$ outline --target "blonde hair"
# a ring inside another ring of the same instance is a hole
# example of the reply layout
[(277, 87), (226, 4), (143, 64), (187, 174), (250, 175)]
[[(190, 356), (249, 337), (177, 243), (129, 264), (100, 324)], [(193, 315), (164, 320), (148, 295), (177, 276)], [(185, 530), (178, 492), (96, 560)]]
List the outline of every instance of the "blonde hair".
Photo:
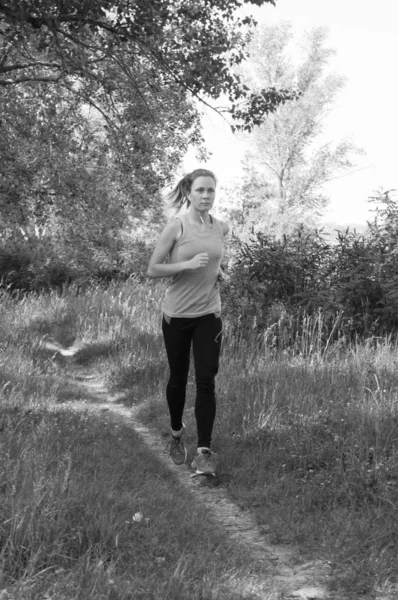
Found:
[(180, 211), (185, 202), (189, 208), (190, 202), (188, 197), (195, 179), (202, 176), (207, 177), (211, 177), (217, 185), (217, 179), (212, 171), (205, 169), (197, 169), (187, 174), (176, 184), (172, 191), (168, 193), (166, 197), (173, 207)]

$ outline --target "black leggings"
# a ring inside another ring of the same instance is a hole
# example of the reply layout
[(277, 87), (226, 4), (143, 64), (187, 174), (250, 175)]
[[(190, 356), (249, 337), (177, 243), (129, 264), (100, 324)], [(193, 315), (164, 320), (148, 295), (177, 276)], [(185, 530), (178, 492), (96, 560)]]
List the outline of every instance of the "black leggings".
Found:
[(190, 352), (192, 344), (195, 369), (196, 389), (195, 415), (197, 424), (198, 442), (198, 447), (210, 447), (212, 431), (216, 412), (215, 385), (215, 377), (218, 371), (222, 332), (222, 319), (213, 313), (204, 316), (193, 318), (172, 318), (168, 324), (163, 316), (162, 328), (170, 370), (170, 376), (166, 390), (166, 394), (171, 420), (171, 428), (176, 431), (180, 430), (182, 426), (182, 419), (186, 397), (186, 390), (190, 361)]

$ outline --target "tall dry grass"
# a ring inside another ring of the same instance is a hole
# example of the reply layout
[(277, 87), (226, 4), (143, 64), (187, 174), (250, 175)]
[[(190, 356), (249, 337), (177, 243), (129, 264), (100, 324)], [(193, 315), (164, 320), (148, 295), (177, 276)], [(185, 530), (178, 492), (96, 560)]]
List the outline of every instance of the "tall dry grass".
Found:
[[(333, 565), (335, 586), (352, 598), (359, 594), (393, 598), (396, 593), (397, 562), (398, 444), (397, 343), (388, 338), (349, 342), (338, 334), (338, 314), (332, 337), (321, 312), (312, 317), (283, 315), (261, 337), (240, 328), (226, 319), (221, 366), (217, 381), (218, 409), (213, 444), (221, 459), (218, 480), (239, 503), (255, 511), (260, 524), (271, 533), (276, 542), (298, 544), (303, 558), (327, 558)], [(66, 402), (80, 393), (65, 376), (67, 366), (62, 358), (44, 351), (39, 342), (45, 339), (66, 345), (77, 339), (85, 345), (78, 354), (78, 361), (103, 377), (127, 406), (143, 403), (142, 417), (168, 435), (168, 418), (164, 397), (167, 369), (160, 329), (160, 306), (162, 285), (132, 281), (107, 287), (94, 286), (82, 293), (72, 287), (61, 294), (34, 295), (14, 300), (5, 295), (2, 300), (5, 317), (2, 323), (2, 406), (43, 407), (47, 403)], [(194, 395), (194, 373), (190, 374), (186, 412), (187, 437), (191, 454), (195, 448)], [(58, 463), (58, 487), (66, 476), (68, 447), (62, 449)]]
[[(85, 344), (77, 355), (81, 366), (106, 377), (120, 387), (115, 375), (134, 364), (134, 383), (145, 396), (151, 380), (148, 363), (160, 349), (147, 329), (155, 311), (145, 312), (152, 304), (151, 294), (131, 282), (130, 287), (107, 289), (97, 286), (83, 295), (73, 288), (60, 295), (53, 293), (12, 298), (4, 292), (0, 301), (2, 312), (0, 370), (2, 381), (0, 397), (0, 591), (2, 599), (56, 598), (60, 600), (74, 598), (160, 600), (182, 597), (188, 600), (226, 600), (247, 597), (237, 584), (244, 574), (257, 571), (246, 551), (232, 545), (225, 533), (209, 519), (205, 509), (193, 505), (190, 496), (139, 440), (137, 436), (126, 424), (106, 413), (96, 413), (89, 409), (99, 398), (87, 394), (73, 377), (74, 367), (55, 348), (79, 341)], [(124, 363), (127, 351), (132, 363)], [(125, 400), (129, 404), (133, 400), (127, 393)], [(74, 409), (80, 402), (81, 410)]]

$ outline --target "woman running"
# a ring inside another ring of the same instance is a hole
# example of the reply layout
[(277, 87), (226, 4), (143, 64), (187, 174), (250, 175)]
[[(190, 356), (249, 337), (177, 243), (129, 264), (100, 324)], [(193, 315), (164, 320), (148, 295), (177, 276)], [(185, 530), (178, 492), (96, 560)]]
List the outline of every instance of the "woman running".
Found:
[[(215, 201), (216, 177), (210, 170), (198, 169), (185, 176), (168, 195), (177, 212), (187, 203), (188, 212), (173, 219), (166, 225), (159, 238), (149, 263), (148, 277), (172, 277), (162, 304), (163, 317), (162, 328), (170, 372), (166, 392), (171, 424), (170, 456), (176, 464), (183, 464), (188, 456), (183, 439), (184, 427), (182, 419), (185, 404), (191, 345), (193, 349), (196, 385), (195, 415), (198, 435), (197, 452), (192, 464), (197, 473), (215, 474), (214, 458), (211, 451), (211, 439), (216, 410), (215, 387), (215, 377), (218, 371), (222, 334), (221, 305), (218, 282), (224, 245), (224, 239), (229, 230), (228, 225), (209, 214)], [(163, 263), (169, 255), (169, 263)]]

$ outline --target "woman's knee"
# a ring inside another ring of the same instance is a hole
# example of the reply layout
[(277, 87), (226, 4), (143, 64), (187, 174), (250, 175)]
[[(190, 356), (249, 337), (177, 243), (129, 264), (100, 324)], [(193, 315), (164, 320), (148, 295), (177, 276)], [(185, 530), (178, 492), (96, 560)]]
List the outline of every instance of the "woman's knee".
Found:
[(213, 397), (215, 390), (215, 381), (214, 376), (210, 378), (197, 378), (196, 381), (197, 394), (201, 396), (208, 397)]
[(169, 378), (168, 385), (170, 388), (177, 389), (184, 387), (187, 385), (187, 377), (184, 376), (174, 375), (171, 374)]

